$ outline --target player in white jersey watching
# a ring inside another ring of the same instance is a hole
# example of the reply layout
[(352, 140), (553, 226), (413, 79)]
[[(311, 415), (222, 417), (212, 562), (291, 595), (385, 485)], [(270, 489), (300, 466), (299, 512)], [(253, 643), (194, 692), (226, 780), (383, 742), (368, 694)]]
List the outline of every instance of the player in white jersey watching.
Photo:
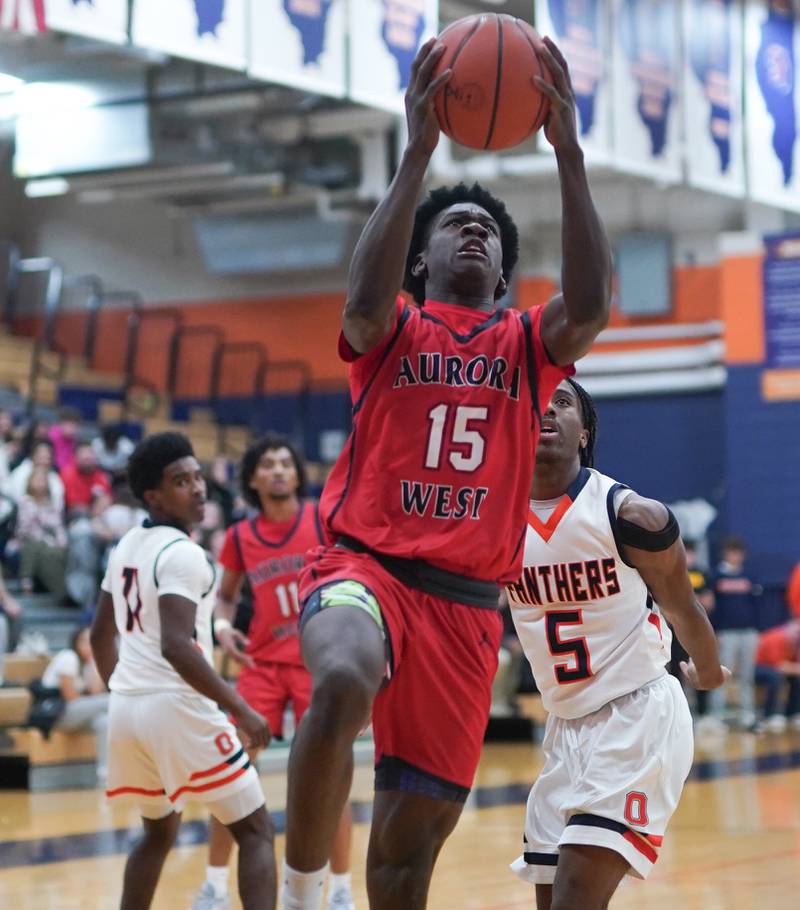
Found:
[(604, 910), (625, 874), (645, 878), (656, 861), (666, 826), (677, 805), (693, 756), (692, 718), (681, 685), (665, 671), (670, 657), (671, 634), (661, 615), (662, 610), (692, 658), (682, 669), (696, 688), (714, 689), (730, 674), (720, 665), (714, 632), (691, 588), (677, 522), (664, 504), (640, 496), (592, 468), (597, 419), (590, 396), (569, 378), (559, 385), (542, 419), (525, 547), (523, 577), (507, 588), (514, 621), (549, 716), (543, 742), (545, 765), (528, 799), (523, 855), (511, 867), (522, 878), (536, 885), (537, 910)]
[(188, 537), (189, 531), (203, 520), (206, 486), (189, 440), (180, 434), (164, 433), (146, 438), (131, 455), (128, 471), (131, 489), (148, 509), (149, 519), (123, 536), (110, 558), (91, 635), (97, 668), (110, 690), (108, 796), (135, 802), (142, 816), (144, 835), (130, 854), (125, 870), (121, 910), (148, 910), (164, 863), (176, 836), (185, 800), (201, 800), (215, 817), (228, 827), (239, 846), (238, 883), (244, 910), (273, 910), (277, 901), (273, 833), (258, 777), (244, 748), (264, 748), (270, 739), (267, 723), (212, 669), (211, 617), (214, 605), (215, 571), (204, 551)]

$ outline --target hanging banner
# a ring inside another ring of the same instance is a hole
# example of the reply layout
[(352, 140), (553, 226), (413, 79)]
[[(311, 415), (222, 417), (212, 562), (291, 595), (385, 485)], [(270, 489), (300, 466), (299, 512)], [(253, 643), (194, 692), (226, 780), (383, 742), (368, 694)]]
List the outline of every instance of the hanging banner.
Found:
[(800, 368), (800, 232), (764, 237), (765, 253), (763, 269), (764, 321), (766, 349), (766, 366), (773, 369)]
[(46, 0), (46, 17), (48, 29), (76, 34), (104, 41), (121, 44), (127, 43), (129, 6), (128, 0)]
[(132, 42), (139, 46), (223, 67), (243, 70), (246, 66), (246, 0), (168, 0), (134, 0), (132, 22)]
[(16, 31), (25, 34), (32, 34), (46, 30), (46, 22), (44, 0), (0, 0), (0, 30)]
[(349, 66), (350, 76), (349, 95), (355, 101), (396, 113), (402, 113), (404, 109), (404, 93), (409, 81), (411, 65), (420, 46), (430, 37), (438, 32), (438, 0), (350, 0), (350, 23)]
[(684, 93), (683, 104), (688, 175), (689, 183), (702, 189), (742, 197), (745, 191), (744, 169), (742, 89), (742, 10), (739, 0), (686, 0), (684, 7)]
[(671, 0), (614, 0), (613, 57), (613, 127), (615, 160), (620, 169), (669, 182), (681, 180), (681, 114), (678, 90), (680, 70), (679, 39), (679, 4)]
[(346, 0), (250, 0), (250, 73), (253, 77), (335, 97), (343, 97), (346, 92)]
[(800, 212), (800, 146), (797, 133), (800, 120), (800, 88), (798, 84), (797, 63), (800, 58), (800, 24), (797, 11), (790, 0), (751, 0), (746, 5), (745, 27), (746, 69), (745, 83), (747, 116), (746, 129), (748, 186), (750, 195), (755, 201)]
[[(612, 141), (610, 111), (611, 94), (608, 5), (604, 0), (536, 0), (535, 23), (540, 35), (552, 37), (563, 53), (568, 63), (578, 111), (581, 144), (590, 160), (600, 163), (609, 161), (612, 151)], [(542, 147), (550, 148), (549, 143), (543, 142)]]

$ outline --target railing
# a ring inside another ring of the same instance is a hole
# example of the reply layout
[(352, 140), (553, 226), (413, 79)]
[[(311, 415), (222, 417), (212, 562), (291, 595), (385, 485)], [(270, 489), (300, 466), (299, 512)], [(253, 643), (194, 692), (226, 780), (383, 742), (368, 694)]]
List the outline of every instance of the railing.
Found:
[(212, 362), (211, 375), (211, 389), (210, 400), (217, 424), (217, 444), (219, 452), (225, 452), (228, 448), (228, 427), (221, 418), (220, 407), (220, 393), (225, 357), (232, 353), (240, 355), (255, 354), (256, 358), (256, 367), (253, 373), (253, 379), (251, 396), (254, 402), (262, 397), (268, 365), (267, 352), (263, 345), (259, 342), (237, 341), (231, 342), (225, 341), (218, 348)]
[[(212, 365), (217, 361), (219, 349), (226, 344), (224, 331), (217, 326), (205, 325), (190, 326), (180, 325), (174, 332), (171, 340), (169, 358), (167, 385), (168, 392), (172, 398), (176, 398), (179, 372), (184, 340), (190, 337), (207, 337), (214, 339), (214, 346), (211, 356)], [(209, 374), (209, 394), (213, 388), (213, 376)]]
[(17, 280), (17, 265), (21, 257), (19, 249), (14, 243), (7, 241), (0, 241), (0, 255), (2, 288), (2, 300), (0, 304), (0, 319), (8, 325), (12, 319), (11, 305), (16, 292)]

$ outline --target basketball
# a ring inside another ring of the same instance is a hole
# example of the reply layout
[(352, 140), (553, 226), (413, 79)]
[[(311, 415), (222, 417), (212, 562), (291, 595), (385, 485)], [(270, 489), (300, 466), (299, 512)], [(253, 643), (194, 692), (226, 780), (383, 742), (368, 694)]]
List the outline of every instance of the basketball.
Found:
[(433, 77), (449, 68), (453, 71), (452, 78), (436, 98), (436, 111), (443, 132), (456, 142), (467, 147), (486, 150), (506, 149), (520, 144), (542, 126), (549, 112), (549, 99), (535, 86), (534, 77), (539, 76), (552, 83), (552, 78), (538, 55), (543, 41), (533, 26), (519, 19), (506, 14), (479, 14), (460, 19), (443, 30), (438, 40), (446, 46)]

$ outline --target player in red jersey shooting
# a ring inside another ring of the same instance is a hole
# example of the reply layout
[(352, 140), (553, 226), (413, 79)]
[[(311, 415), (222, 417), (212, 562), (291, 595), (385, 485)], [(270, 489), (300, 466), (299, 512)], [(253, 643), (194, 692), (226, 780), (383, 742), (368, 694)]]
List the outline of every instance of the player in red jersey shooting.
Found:
[[(540, 84), (552, 102), (545, 133), (555, 149), (563, 204), (563, 293), (528, 312), (497, 308), (518, 256), (517, 231), (503, 204), (479, 186), (436, 190), (416, 209), (427, 166), (440, 136), (432, 102), (450, 76), (431, 77), (442, 49), (430, 40), (416, 57), (406, 98), (409, 141), (392, 184), (363, 231), (352, 260), (339, 351), (350, 366), (354, 429), (322, 495), (321, 512), (334, 546), (319, 549), (300, 576), (302, 651), (314, 683), (311, 705), (296, 735), (289, 768), (287, 848), (282, 905), (287, 910), (316, 910), (338, 820), (351, 784), (353, 739), (372, 715), (376, 750), (376, 792), (366, 874), (370, 906), (382, 910), (417, 910), (426, 906), (430, 878), (438, 852), (458, 820), (478, 763), (499, 645), (498, 585), (519, 576), (528, 497), (540, 417), (557, 385), (588, 350), (608, 318), (611, 271), (610, 247), (592, 202), (577, 137), (574, 98), (565, 60), (550, 41), (545, 59), (555, 85)], [(418, 307), (397, 299), (402, 286), (413, 294)], [(505, 535), (510, 520), (518, 535)]]

